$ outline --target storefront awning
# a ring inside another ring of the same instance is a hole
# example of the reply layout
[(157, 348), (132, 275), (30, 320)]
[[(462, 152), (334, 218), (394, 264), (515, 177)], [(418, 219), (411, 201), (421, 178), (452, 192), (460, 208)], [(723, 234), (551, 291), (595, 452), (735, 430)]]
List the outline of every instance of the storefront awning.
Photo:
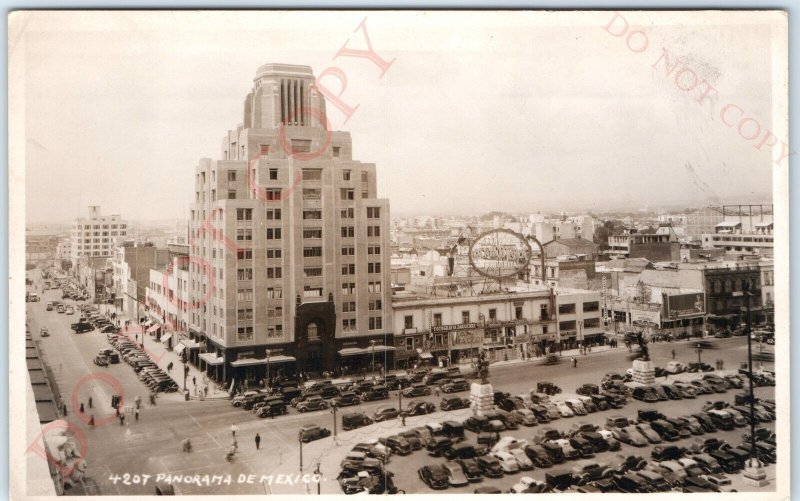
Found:
[(183, 342), (179, 342), (175, 347), (174, 349), (176, 354), (181, 355), (183, 351), (186, 347), (184, 346)]
[(422, 359), (432, 359), (433, 357), (433, 355), (429, 352), (423, 352), (419, 354), (419, 357)]
[(224, 363), (224, 358), (220, 356), (221, 357), (217, 357), (214, 353), (202, 353), (198, 356), (209, 365), (220, 365)]
[(341, 350), (338, 351), (339, 355), (344, 357), (348, 356), (352, 356), (361, 355), (365, 354), (365, 350), (361, 348), (353, 347), (351, 348), (345, 348)]
[(259, 365), (265, 365), (269, 362), (270, 364), (274, 363), (293, 362), (297, 359), (294, 357), (282, 355), (276, 355), (263, 359), (245, 358), (234, 361), (230, 364), (234, 367), (252, 366)]
[(187, 348), (190, 349), (200, 348), (200, 344), (193, 340), (187, 339), (185, 339), (180, 342)]
[(171, 339), (172, 335), (171, 333), (168, 333), (161, 337), (161, 342), (165, 344)]
[(380, 345), (376, 345), (376, 346), (365, 349), (366, 354), (367, 353), (372, 353), (373, 351), (376, 353), (382, 352), (395, 351), (396, 349), (395, 347), (391, 346)]

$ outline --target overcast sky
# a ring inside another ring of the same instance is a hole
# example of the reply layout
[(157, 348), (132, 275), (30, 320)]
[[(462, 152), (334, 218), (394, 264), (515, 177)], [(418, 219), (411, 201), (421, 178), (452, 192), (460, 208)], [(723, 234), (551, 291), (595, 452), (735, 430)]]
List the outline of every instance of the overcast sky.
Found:
[[(317, 75), (330, 66), (341, 68), (349, 81), (341, 99), (358, 108), (349, 121), (329, 102), (328, 109), (334, 128), (352, 132), (355, 159), (377, 164), (379, 195), (390, 199), (393, 213), (475, 213), (493, 210), (527, 211), (701, 202), (714, 198), (727, 202), (770, 196), (773, 151), (759, 151), (720, 120), (719, 109), (731, 102), (759, 121), (764, 131), (774, 119), (772, 74), (774, 46), (781, 42), (774, 27), (779, 18), (737, 13), (691, 13), (677, 23), (656, 13), (624, 14), (633, 29), (643, 27), (650, 45), (639, 54), (628, 49), (623, 37), (614, 37), (602, 28), (615, 14), (604, 12), (568, 19), (569, 13), (367, 13), (366, 25), (373, 48), (383, 59), (396, 59), (381, 79), (379, 68), (367, 59), (334, 56), (349, 38), (348, 47), (365, 49), (363, 31), (356, 31), (365, 14), (351, 11), (333, 14), (283, 13), (110, 12), (106, 13), (39, 13), (10, 29), (11, 54), (24, 53), (26, 205), (28, 222), (67, 221), (94, 204), (130, 219), (184, 218), (193, 194), (193, 173), (199, 157), (219, 158), (221, 137), (242, 121), (243, 102), (258, 66), (270, 62), (311, 65)], [(719, 90), (701, 105), (697, 102), (705, 86), (684, 93), (665, 73), (661, 47)], [(643, 38), (637, 34), (630, 43), (638, 49)], [(338, 93), (337, 81), (329, 78), (326, 84)], [(624, 24), (620, 20), (611, 29), (617, 34)], [(734, 108), (729, 120), (742, 118)]]

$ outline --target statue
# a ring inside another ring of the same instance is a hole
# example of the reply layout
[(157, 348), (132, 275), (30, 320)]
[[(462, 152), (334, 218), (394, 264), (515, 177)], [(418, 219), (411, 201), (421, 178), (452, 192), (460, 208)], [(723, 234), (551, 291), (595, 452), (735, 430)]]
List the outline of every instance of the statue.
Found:
[(642, 353), (642, 360), (649, 361), (649, 351), (647, 347), (647, 342), (644, 338), (642, 331), (637, 332), (637, 341), (639, 345), (640, 349)]
[(477, 366), (478, 374), (481, 380), (481, 384), (488, 384), (489, 366), (489, 362), (486, 358), (486, 353), (482, 349), (479, 354)]

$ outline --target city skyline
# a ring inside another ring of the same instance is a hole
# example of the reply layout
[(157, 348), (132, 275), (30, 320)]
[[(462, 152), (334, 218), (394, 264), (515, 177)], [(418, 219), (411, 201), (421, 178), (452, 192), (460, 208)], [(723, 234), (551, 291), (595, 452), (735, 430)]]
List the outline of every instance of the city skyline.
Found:
[[(26, 102), (27, 221), (45, 222), (96, 204), (113, 213), (186, 218), (191, 197), (190, 178), (198, 157), (217, 158), (221, 127), (232, 129), (240, 122), (241, 97), (257, 66), (272, 62), (309, 64), (319, 76), (333, 66), (342, 72), (319, 82), (337, 96), (343, 75), (347, 85), (341, 92), (342, 107), (328, 106), (332, 129), (352, 132), (355, 156), (374, 163), (381, 179), (377, 194), (392, 200), (392, 213), (442, 212), (443, 199), (451, 212), (526, 211), (536, 207), (558, 210), (567, 199), (572, 206), (585, 207), (665, 203), (681, 197), (699, 201), (762, 197), (771, 191), (771, 150), (756, 148), (664, 78), (665, 64), (651, 48), (646, 58), (629, 50), (623, 41), (602, 28), (613, 16), (611, 12), (587, 16), (585, 25), (544, 25), (524, 30), (490, 16), (480, 30), (469, 13), (463, 13), (466, 24), (446, 29), (440, 16), (428, 15), (413, 37), (401, 36), (382, 14), (339, 13), (317, 28), (299, 49), (286, 31), (255, 31), (256, 20), (242, 17), (244, 29), (258, 41), (251, 50), (241, 50), (237, 33), (220, 20), (206, 21), (186, 12), (154, 30), (134, 31), (137, 14), (108, 14), (108, 31), (84, 32), (82, 20), (54, 12), (35, 21), (47, 26), (60, 22), (60, 30), (24, 36), (30, 60)], [(669, 26), (651, 28), (649, 36), (722, 89), (717, 103), (734, 102), (765, 123), (773, 121), (770, 86), (768, 63), (757, 55), (770, 47), (769, 31), (754, 23), (746, 27), (749, 36), (735, 37), (731, 28), (697, 26), (695, 40), (670, 38)], [(343, 46), (364, 49), (366, 32), (386, 71), (370, 59), (335, 55)], [(446, 91), (430, 89), (417, 78), (421, 73), (446, 83)], [(271, 14), (292, 26), (304, 19), (301, 13)], [(704, 62), (692, 56), (704, 43), (712, 46)], [(103, 42), (86, 47), (88, 36)], [(660, 189), (656, 195), (648, 189), (657, 183)], [(151, 72), (158, 72), (164, 78), (150, 79)], [(239, 19), (233, 12), (220, 19)], [(346, 117), (341, 108), (354, 110)], [(744, 175), (752, 182), (737, 182)]]

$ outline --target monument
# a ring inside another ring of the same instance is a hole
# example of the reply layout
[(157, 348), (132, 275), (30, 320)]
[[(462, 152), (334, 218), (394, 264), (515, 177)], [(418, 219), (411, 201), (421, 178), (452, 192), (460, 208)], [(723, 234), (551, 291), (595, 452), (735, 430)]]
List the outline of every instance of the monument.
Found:
[(649, 357), (649, 351), (647, 347), (647, 342), (644, 338), (643, 334), (641, 331), (637, 333), (637, 341), (640, 347), (643, 356), (633, 361), (633, 382), (644, 385), (651, 385), (655, 383), (655, 372), (651, 361)]
[(488, 412), (493, 410), (494, 402), (494, 394), (492, 385), (488, 382), (488, 372), (489, 362), (486, 358), (486, 353), (481, 349), (477, 363), (477, 370), (480, 381), (472, 383), (470, 396), (471, 406), (474, 415), (479, 416), (483, 416)]

